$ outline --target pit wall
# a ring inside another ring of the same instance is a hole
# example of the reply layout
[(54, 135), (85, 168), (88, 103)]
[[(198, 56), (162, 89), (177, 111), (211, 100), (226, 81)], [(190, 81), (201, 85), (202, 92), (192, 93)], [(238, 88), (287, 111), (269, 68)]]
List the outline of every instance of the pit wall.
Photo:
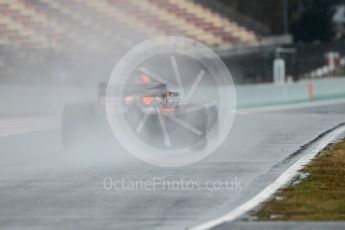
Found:
[(97, 98), (97, 88), (85, 88), (63, 87), (35, 86), (8, 86), (0, 85), (0, 113), (13, 114), (21, 113), (38, 114), (55, 114), (60, 113), (63, 107), (67, 103), (71, 103), (85, 101), (95, 101)]
[(286, 104), (302, 102), (322, 100), (341, 98), (345, 98), (345, 77), (340, 77), (338, 78), (331, 78), (307, 80), (302, 80), (298, 82), (282, 84), (282, 85), (267, 84), (253, 85), (245, 85), (237, 87), (237, 93), (238, 107), (242, 108), (253, 107), (259, 107), (278, 104)]
[[(345, 77), (331, 78), (309, 80), (305, 80), (293, 83), (287, 83), (283, 85), (266, 84), (246, 85), (241, 85), (236, 87), (237, 91), (237, 102), (239, 108), (249, 108), (302, 102), (340, 98), (345, 98)], [(97, 101), (97, 88), (56, 87), (40, 86), (12, 86), (0, 85), (0, 113), (13, 114), (21, 113), (38, 114), (59, 114), (65, 104), (86, 101)]]

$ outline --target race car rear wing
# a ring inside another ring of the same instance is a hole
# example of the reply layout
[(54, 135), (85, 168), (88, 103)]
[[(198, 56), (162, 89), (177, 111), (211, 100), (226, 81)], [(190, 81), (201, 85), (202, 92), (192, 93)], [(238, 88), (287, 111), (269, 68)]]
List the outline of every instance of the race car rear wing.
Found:
[[(179, 92), (169, 92), (167, 88), (167, 84), (162, 83), (158, 83), (136, 84), (128, 84), (121, 86), (112, 87), (108, 87), (106, 83), (103, 82), (99, 84), (98, 91), (98, 102), (103, 102), (105, 97), (125, 97), (129, 96), (140, 97), (149, 97), (147, 96), (156, 97), (163, 97), (167, 95), (173, 97), (179, 96)], [(122, 91), (122, 95), (120, 95), (121, 93)]]
[[(107, 87), (107, 83), (100, 83), (98, 89), (98, 97), (105, 97), (106, 95), (110, 96), (131, 96), (140, 95), (144, 92), (150, 91), (153, 94), (167, 93), (167, 85), (162, 83), (158, 83), (138, 84), (127, 84), (121, 87), (122, 86), (112, 87)], [(118, 95), (121, 91), (122, 89), (123, 91), (122, 95)], [(150, 95), (153, 96), (155, 95)]]

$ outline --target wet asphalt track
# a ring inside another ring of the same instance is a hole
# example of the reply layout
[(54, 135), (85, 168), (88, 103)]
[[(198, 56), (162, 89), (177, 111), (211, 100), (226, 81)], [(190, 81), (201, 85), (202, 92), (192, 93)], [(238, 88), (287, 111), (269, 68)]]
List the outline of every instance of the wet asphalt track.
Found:
[[(345, 121), (345, 103), (331, 106), (274, 112), (254, 113), (242, 113), (238, 114), (233, 128), (227, 140), (213, 155), (198, 163), (187, 167), (171, 169), (154, 167), (138, 161), (127, 154), (119, 147), (117, 151), (110, 154), (100, 150), (85, 152), (65, 152), (59, 144), (59, 130), (55, 129), (0, 138), (1, 159), (0, 164), (0, 229), (7, 229), (182, 229), (201, 223), (230, 211), (256, 194), (271, 182), (296, 159), (285, 160), (292, 154), (324, 132)], [(122, 191), (105, 189), (103, 183), (104, 177), (136, 181), (152, 181), (154, 177), (171, 181), (193, 181), (202, 185), (188, 191), (184, 189), (168, 189), (158, 186), (154, 190)], [(210, 190), (205, 188), (208, 181), (235, 182), (237, 186), (223, 190)]]

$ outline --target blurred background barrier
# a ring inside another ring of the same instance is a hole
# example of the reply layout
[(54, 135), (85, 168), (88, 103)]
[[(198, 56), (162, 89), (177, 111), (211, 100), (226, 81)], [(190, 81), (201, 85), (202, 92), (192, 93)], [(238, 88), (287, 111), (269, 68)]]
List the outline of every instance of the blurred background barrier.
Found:
[(339, 77), (337, 78), (316, 79), (310, 80), (304, 80), (287, 84), (283, 84), (279, 85), (273, 84), (247, 85), (242, 85), (237, 87), (237, 92), (238, 104), (240, 108), (258, 107), (282, 104), (288, 104), (320, 100), (341, 98), (345, 98), (345, 77)]
[(13, 114), (19, 114), (23, 113), (28, 114), (44, 114), (48, 115), (60, 113), (62, 109), (65, 104), (70, 103), (88, 101), (96, 101), (98, 93), (97, 88), (87, 88), (65, 87), (41, 86), (7, 86), (1, 85), (0, 88), (0, 113)]
[[(264, 84), (257, 84), (239, 85), (236, 87), (238, 104), (238, 108), (256, 108), (275, 105), (289, 104), (312, 101), (345, 98), (345, 77), (307, 80), (278, 85), (270, 83)], [(0, 86), (0, 113), (11, 113), (50, 114), (56, 114), (60, 113), (64, 105), (68, 103), (91, 101), (97, 102), (98, 93), (96, 88), (66, 87), (38, 86)]]
[[(47, 112), (60, 111), (64, 103), (96, 99), (98, 83), (108, 80), (111, 70), (120, 57), (134, 46), (142, 41), (159, 36), (178, 36), (187, 37), (203, 43), (213, 49), (223, 60), (229, 69), (238, 89), (238, 104), (242, 108), (280, 103), (288, 103), (309, 100), (319, 100), (343, 95), (344, 81), (339, 76), (345, 76), (345, 1), (269, 0), (256, 1), (248, 0), (137, 0), (60, 0), (1, 0), (0, 5), (0, 112)], [(170, 66), (170, 62), (162, 66), (162, 75)]]

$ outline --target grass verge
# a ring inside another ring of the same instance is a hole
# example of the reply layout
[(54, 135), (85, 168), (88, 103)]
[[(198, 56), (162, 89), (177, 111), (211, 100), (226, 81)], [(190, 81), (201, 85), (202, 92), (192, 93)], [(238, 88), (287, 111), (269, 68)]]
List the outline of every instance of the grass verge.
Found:
[(294, 221), (345, 221), (345, 140), (334, 145), (329, 149), (323, 152), (301, 171), (309, 176), (296, 185), (291, 184), (287, 187), (280, 190), (275, 194), (274, 198), (264, 203), (262, 207), (255, 215), (259, 220)]

